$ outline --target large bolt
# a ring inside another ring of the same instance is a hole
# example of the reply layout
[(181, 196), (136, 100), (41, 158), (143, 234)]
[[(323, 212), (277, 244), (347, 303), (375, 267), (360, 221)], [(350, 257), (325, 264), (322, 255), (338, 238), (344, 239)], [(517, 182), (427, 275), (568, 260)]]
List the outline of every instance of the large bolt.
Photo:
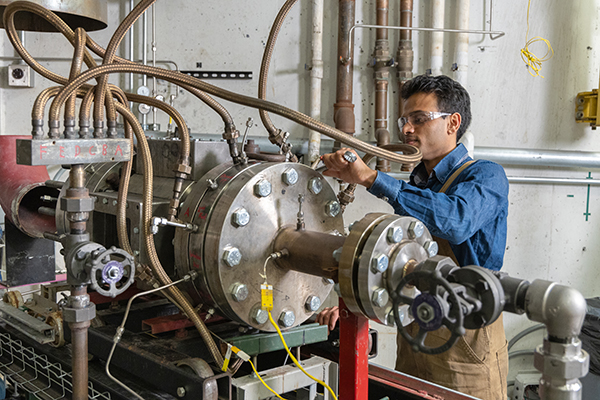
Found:
[(237, 227), (241, 227), (245, 226), (249, 223), (250, 217), (250, 216), (247, 210), (243, 208), (238, 208), (232, 215), (232, 223)]
[(279, 320), (279, 324), (286, 328), (290, 327), (294, 324), (295, 320), (295, 315), (293, 311), (283, 311), (280, 315)]
[(384, 288), (378, 288), (373, 292), (372, 299), (373, 304), (378, 307), (382, 307), (386, 305), (388, 303), (389, 299), (389, 295), (386, 289)]
[(260, 179), (254, 186), (254, 192), (256, 196), (261, 197), (266, 197), (270, 195), (272, 189), (271, 184), (268, 180), (264, 179)]
[(402, 241), (403, 237), (403, 231), (401, 227), (390, 227), (387, 232), (387, 239), (389, 243), (398, 243)]
[(378, 273), (382, 273), (386, 271), (389, 265), (389, 259), (385, 254), (381, 254), (371, 260), (371, 271), (376, 274)]
[(426, 241), (423, 247), (427, 252), (429, 256), (429, 257), (433, 257), (437, 255), (438, 253), (439, 248), (437, 242), (433, 241)]
[(326, 214), (331, 217), (335, 217), (340, 213), (341, 209), (339, 202), (335, 201), (331, 201), (326, 204)]
[(305, 307), (307, 311), (314, 312), (318, 310), (321, 305), (321, 301), (319, 297), (314, 295), (310, 295), (307, 299), (305, 303)]
[(186, 396), (186, 391), (184, 387), (178, 387), (176, 391), (177, 392), (177, 396), (181, 398)]
[(308, 185), (308, 187), (309, 191), (316, 195), (320, 193), (322, 191), (323, 185), (322, 181), (320, 177), (315, 177), (311, 179), (310, 178)]
[(118, 278), (121, 272), (120, 268), (118, 266), (114, 265), (115, 266), (110, 267), (108, 271), (107, 270), (107, 275), (109, 278), (114, 280), (114, 279)]
[(408, 234), (411, 239), (415, 239), (421, 237), (424, 233), (425, 227), (422, 222), (418, 221), (414, 221), (410, 223), (408, 230)]
[(286, 185), (291, 186), (297, 183), (299, 178), (298, 173), (294, 168), (288, 168), (283, 172), (282, 176), (282, 180)]
[(233, 267), (238, 265), (241, 261), (242, 255), (239, 249), (235, 247), (226, 247), (223, 254), (223, 260), (229, 267)]
[(435, 316), (435, 312), (432, 306), (426, 303), (421, 303), (417, 308), (417, 316), (423, 323), (427, 323), (433, 320)]
[(268, 319), (268, 313), (267, 311), (262, 309), (263, 308), (255, 308), (251, 313), (251, 317), (254, 321), (256, 323), (260, 325), (265, 324)]
[(233, 298), (236, 302), (240, 302), (246, 300), (249, 294), (247, 286), (245, 284), (237, 282), (232, 285), (231, 290), (231, 294)]

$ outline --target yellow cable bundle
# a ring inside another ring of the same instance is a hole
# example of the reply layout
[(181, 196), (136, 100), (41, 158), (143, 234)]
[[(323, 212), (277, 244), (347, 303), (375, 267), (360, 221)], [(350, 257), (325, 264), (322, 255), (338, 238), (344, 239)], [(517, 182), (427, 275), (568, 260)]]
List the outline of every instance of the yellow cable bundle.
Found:
[[(531, 39), (528, 39), (529, 29), (529, 19), (531, 0), (528, 1), (527, 16), (527, 23), (526, 44), (521, 50), (521, 56), (528, 68), (528, 72), (534, 77), (538, 76), (544, 78), (540, 73), (542, 67), (542, 63), (552, 58), (554, 54), (553, 48), (547, 39), (537, 36)], [(529, 46), (537, 42), (544, 42), (547, 46), (546, 54), (541, 58), (539, 58), (529, 50)]]

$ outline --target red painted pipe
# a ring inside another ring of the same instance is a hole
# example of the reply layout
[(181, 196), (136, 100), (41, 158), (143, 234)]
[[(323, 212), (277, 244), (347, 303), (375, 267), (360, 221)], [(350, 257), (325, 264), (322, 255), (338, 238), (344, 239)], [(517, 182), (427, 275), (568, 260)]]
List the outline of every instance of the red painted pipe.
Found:
[(45, 182), (50, 179), (45, 166), (28, 166), (16, 164), (16, 139), (31, 139), (32, 136), (0, 135), (0, 204), (8, 219), (19, 229), (30, 236), (42, 238), (44, 232), (56, 232), (56, 225), (54, 217), (38, 213), (38, 209), (43, 206), (47, 207), (48, 203), (41, 200), (41, 196), (48, 195), (52, 197), (58, 197), (58, 190), (44, 186)]

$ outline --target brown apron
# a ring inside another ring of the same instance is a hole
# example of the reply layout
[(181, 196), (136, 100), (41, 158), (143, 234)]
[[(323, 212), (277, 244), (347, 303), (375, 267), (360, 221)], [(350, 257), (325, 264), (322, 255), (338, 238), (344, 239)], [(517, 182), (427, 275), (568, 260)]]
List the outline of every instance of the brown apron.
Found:
[[(396, 365), (397, 370), (485, 400), (507, 400), (507, 384), (508, 362), (507, 343), (501, 314), (498, 319), (490, 325), (476, 330), (467, 330), (465, 335), (449, 350), (442, 354), (434, 355), (413, 352), (409, 346), (399, 334), (396, 342), (398, 347)], [(450, 332), (445, 326), (438, 330), (428, 333), (424, 344), (431, 347), (441, 346), (450, 336)], [(451, 257), (458, 264), (447, 240), (436, 238), (439, 248), (439, 254)], [(444, 193), (461, 172), (475, 161), (472, 160), (463, 164), (445, 183), (439, 192)], [(415, 337), (420, 327), (414, 322), (406, 327), (411, 336)]]

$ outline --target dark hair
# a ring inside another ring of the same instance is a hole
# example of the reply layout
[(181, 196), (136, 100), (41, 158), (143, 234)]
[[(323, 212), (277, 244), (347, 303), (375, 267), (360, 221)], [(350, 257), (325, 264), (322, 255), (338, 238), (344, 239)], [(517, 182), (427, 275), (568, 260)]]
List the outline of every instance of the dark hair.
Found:
[(461, 124), (457, 132), (457, 142), (463, 135), (469, 126), (471, 121), (470, 98), (468, 93), (462, 85), (447, 76), (442, 75), (436, 76), (419, 75), (408, 81), (402, 86), (401, 95), (402, 99), (406, 100), (413, 95), (419, 93), (432, 93), (436, 95), (439, 111), (450, 113), (459, 113), (461, 116)]

